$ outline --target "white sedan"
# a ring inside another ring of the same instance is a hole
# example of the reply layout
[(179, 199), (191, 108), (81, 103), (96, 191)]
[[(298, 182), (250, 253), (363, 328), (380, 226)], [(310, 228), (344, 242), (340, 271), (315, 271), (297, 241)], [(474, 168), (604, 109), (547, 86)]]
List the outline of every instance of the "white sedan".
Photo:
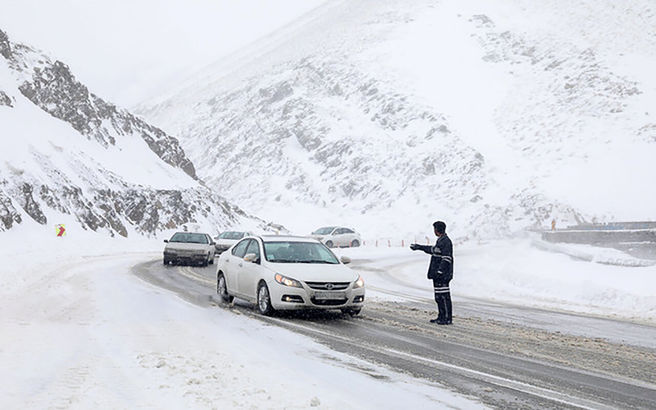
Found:
[(360, 313), (364, 300), (365, 292), (364, 281), (359, 275), (345, 265), (351, 261), (345, 257), (340, 260), (323, 244), (313, 238), (285, 236), (245, 237), (228, 251), (221, 254), (217, 264), (217, 293), (224, 302), (230, 302), (236, 297), (255, 303), (260, 313), (268, 315), (277, 310), (312, 309), (340, 309), (345, 313), (353, 315)]
[(362, 241), (360, 235), (350, 228), (334, 226), (327, 227), (322, 227), (311, 233), (311, 237), (312, 237), (320, 241), (330, 248), (337, 247), (357, 247), (361, 245)]

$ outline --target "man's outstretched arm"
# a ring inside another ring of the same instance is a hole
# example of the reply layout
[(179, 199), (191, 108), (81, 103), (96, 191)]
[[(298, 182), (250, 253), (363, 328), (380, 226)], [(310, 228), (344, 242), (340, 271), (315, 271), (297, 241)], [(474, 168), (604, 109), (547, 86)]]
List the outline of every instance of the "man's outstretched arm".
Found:
[(417, 243), (410, 245), (410, 249), (415, 250), (419, 250), (423, 251), (428, 254), (432, 255), (434, 254), (433, 249), (437, 247), (435, 247), (428, 245), (415, 244)]

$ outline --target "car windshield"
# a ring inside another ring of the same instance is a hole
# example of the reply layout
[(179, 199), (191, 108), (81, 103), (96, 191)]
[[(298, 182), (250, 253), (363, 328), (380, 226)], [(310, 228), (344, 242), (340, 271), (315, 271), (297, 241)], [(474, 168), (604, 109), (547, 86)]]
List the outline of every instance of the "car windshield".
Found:
[(311, 242), (292, 242), (282, 241), (280, 242), (264, 242), (264, 252), (267, 261), (275, 263), (306, 263), (329, 264), (339, 264), (337, 257), (327, 248), (323, 244)]
[(222, 239), (238, 240), (243, 238), (246, 234), (243, 232), (239, 232), (227, 231), (229, 232), (224, 232), (219, 235), (219, 238)]
[(327, 235), (331, 233), (334, 229), (334, 227), (323, 227), (313, 232), (313, 234), (322, 235)]
[(206, 235), (197, 233), (175, 233), (169, 242), (184, 243), (208, 244), (208, 240)]

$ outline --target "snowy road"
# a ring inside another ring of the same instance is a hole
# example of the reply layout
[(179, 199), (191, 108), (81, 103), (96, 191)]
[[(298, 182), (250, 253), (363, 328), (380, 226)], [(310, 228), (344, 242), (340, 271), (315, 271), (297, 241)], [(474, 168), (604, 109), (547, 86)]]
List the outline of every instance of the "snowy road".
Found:
[[(354, 266), (369, 273), (369, 300), (361, 316), (352, 319), (336, 313), (306, 314), (283, 314), (270, 318), (259, 316), (246, 302), (227, 307), (214, 298), (215, 268), (178, 267), (162, 266), (160, 259), (135, 265), (132, 271), (142, 279), (172, 291), (188, 301), (203, 306), (230, 310), (248, 320), (257, 320), (307, 335), (337, 351), (423, 379), (444, 385), (457, 392), (474, 396), (491, 407), (572, 408), (656, 408), (656, 329), (649, 326), (558, 312), (523, 308), (473, 300), (457, 301), (456, 323), (449, 327), (438, 327), (427, 322), (434, 313), (434, 307), (430, 300), (412, 291), (413, 284), (400, 282), (391, 273), (403, 260), (384, 267), (366, 260), (355, 261)], [(393, 295), (393, 301), (376, 295)]]

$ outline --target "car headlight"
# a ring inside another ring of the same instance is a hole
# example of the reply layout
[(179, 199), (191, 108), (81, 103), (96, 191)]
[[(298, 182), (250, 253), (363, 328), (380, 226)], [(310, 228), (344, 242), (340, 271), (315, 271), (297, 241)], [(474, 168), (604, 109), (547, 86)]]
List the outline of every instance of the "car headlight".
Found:
[(302, 286), (300, 282), (294, 279), (289, 278), (282, 275), (278, 273), (276, 273), (274, 277), (275, 281), (285, 286), (302, 288)]
[(364, 281), (362, 277), (360, 276), (358, 276), (358, 278), (355, 282), (354, 286), (352, 287), (355, 289), (364, 287)]

